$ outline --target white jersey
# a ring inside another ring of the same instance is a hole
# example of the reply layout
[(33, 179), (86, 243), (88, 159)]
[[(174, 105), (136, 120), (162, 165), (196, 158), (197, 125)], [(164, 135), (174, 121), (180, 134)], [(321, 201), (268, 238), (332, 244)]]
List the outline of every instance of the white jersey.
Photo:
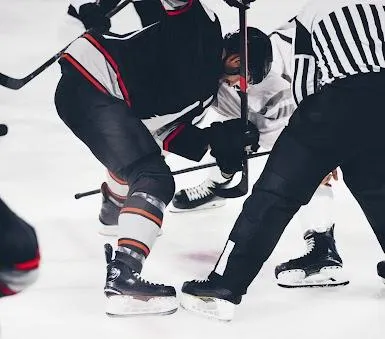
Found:
[[(287, 123), (295, 108), (291, 88), (293, 49), (292, 43), (295, 30), (295, 24), (288, 23), (288, 24), (270, 34), (270, 39), (272, 43), (273, 58), (271, 70), (263, 81), (258, 84), (248, 86), (248, 119), (257, 126), (260, 133), (260, 138), (259, 143), (262, 148), (267, 149), (271, 149), (279, 135)], [(228, 118), (240, 118), (240, 98), (238, 93), (239, 89), (237, 86), (229, 86), (225, 83), (222, 83), (219, 88), (217, 100), (212, 106), (219, 114)]]

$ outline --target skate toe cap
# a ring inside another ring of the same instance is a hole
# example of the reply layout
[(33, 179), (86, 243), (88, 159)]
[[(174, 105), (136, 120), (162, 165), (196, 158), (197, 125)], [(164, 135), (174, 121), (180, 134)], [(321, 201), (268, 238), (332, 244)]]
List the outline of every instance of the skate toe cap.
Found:
[(188, 197), (185, 191), (186, 190), (181, 190), (177, 192), (176, 192), (172, 200), (172, 204), (177, 208), (181, 208), (181, 209), (185, 208), (189, 201)]

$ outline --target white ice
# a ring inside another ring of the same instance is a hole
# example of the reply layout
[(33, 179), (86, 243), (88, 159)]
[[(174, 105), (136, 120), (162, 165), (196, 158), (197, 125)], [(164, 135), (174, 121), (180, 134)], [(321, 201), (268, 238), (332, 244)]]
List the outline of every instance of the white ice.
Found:
[[(195, 316), (181, 309), (172, 316), (112, 319), (105, 316), (103, 289), (105, 274), (103, 247), (104, 239), (97, 235), (100, 197), (96, 196), (77, 201), (73, 197), (75, 192), (97, 188), (103, 179), (103, 168), (65, 126), (57, 116), (53, 102), (54, 91), (60, 73), (57, 64), (47, 70), (18, 92), (0, 88), (0, 121), (9, 124), (9, 136), (0, 139), (0, 193), (13, 209), (36, 227), (41, 242), (42, 264), (40, 279), (32, 288), (17, 296), (0, 300), (0, 321), (3, 339), (34, 338), (74, 339), (127, 338), (201, 338), (316, 339), (320, 338), (379, 339), (385, 336), (385, 289), (376, 274), (376, 263), (385, 257), (364, 216), (342, 182), (335, 184), (336, 200), (336, 240), (352, 284), (342, 288), (288, 290), (277, 287), (273, 273), (275, 265), (296, 255), (301, 255), (304, 248), (300, 227), (295, 219), (290, 223), (273, 254), (251, 286), (232, 323), (220, 323)], [(226, 208), (180, 215), (165, 214), (164, 234), (157, 242), (145, 266), (144, 276), (150, 280), (173, 284), (179, 290), (183, 281), (195, 278), (204, 278), (214, 265), (241, 207), (243, 198), (227, 202)], [(0, 4), (0, 71), (16, 77), (25, 76), (81, 33), (65, 20), (66, 0), (2, 0)], [(249, 24), (258, 26), (268, 31), (292, 17), (305, 1), (301, 0), (256, 0), (249, 15)], [(229, 8), (220, 0), (206, 0), (207, 4), (218, 12), (223, 23), (224, 32), (237, 27), (237, 11)], [(176, 177), (178, 188), (200, 182), (205, 175), (204, 171)], [(122, 20), (129, 20), (133, 28), (139, 27), (139, 20), (130, 8), (114, 20), (114, 29), (119, 30)], [(252, 161), (252, 181), (256, 180), (265, 162), (260, 159)], [(173, 169), (179, 169), (194, 163), (170, 156), (169, 161)]]

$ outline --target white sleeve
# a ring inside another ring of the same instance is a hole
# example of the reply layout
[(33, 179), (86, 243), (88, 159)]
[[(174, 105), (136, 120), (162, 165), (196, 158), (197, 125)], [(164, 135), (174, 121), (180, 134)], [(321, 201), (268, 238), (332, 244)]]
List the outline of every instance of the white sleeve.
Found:
[(76, 9), (77, 13), (79, 13), (79, 9), (83, 4), (90, 3), (95, 3), (98, 1), (94, 0), (95, 1), (91, 0), (70, 0), (70, 4)]
[[(280, 133), (287, 124), (290, 117), (294, 109), (294, 105), (290, 88), (290, 83), (274, 72), (270, 71), (266, 78), (259, 84), (253, 85), (248, 88), (248, 118), (258, 129), (260, 133), (260, 138), (259, 145), (265, 149), (270, 149), (274, 144)], [(237, 89), (226, 84), (222, 83), (219, 88), (217, 102), (212, 106), (219, 114), (229, 119), (240, 118), (240, 98)]]
[(271, 71), (270, 71), (266, 78), (259, 84), (251, 86), (249, 90), (249, 120), (257, 126), (260, 133), (259, 145), (265, 149), (271, 149), (283, 129), (287, 124), (295, 108), (290, 87), (290, 83), (279, 75)]
[(272, 45), (273, 59), (271, 70), (277, 74), (279, 74), (290, 82), (293, 76), (294, 45), (296, 26), (295, 22), (291, 21), (282, 26), (271, 33), (269, 37)]
[(312, 95), (317, 91), (318, 83), (319, 69), (317, 65), (316, 56), (313, 47), (312, 36), (315, 19), (324, 12), (336, 5), (334, 3), (341, 0), (326, 0), (321, 2), (312, 0), (307, 3), (302, 10), (296, 17), (296, 29), (294, 45), (294, 65), (292, 87), (294, 99), (297, 105), (306, 97)]
[(333, 191), (331, 186), (320, 185), (315, 192), (312, 198), (308, 204), (301, 207), (297, 213), (301, 226), (303, 233), (309, 230), (315, 230), (319, 232), (325, 232), (335, 223), (334, 216), (334, 208), (333, 202), (334, 196)]

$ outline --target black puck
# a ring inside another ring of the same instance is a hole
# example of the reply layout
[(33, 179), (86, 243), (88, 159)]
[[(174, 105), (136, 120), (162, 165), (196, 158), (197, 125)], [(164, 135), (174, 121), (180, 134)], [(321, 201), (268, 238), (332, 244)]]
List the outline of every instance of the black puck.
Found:
[(0, 136), (4, 136), (8, 133), (8, 129), (7, 125), (3, 124), (0, 124)]

